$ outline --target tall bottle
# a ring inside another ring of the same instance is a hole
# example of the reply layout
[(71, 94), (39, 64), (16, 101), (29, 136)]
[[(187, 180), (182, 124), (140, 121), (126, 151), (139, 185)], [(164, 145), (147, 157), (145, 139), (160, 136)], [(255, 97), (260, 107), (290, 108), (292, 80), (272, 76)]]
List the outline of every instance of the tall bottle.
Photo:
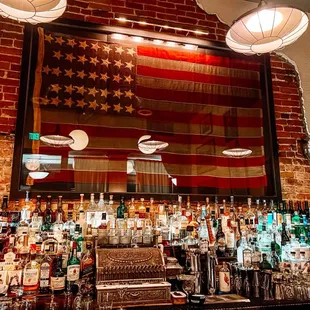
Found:
[[(128, 212), (127, 208), (125, 204), (125, 200), (124, 196), (122, 196), (120, 202), (120, 204), (117, 209), (117, 218), (120, 219), (128, 218)], [(140, 211), (139, 213), (139, 218), (140, 216)], [(145, 214), (144, 217), (145, 219)]]
[(41, 263), (40, 270), (40, 292), (41, 294), (45, 294), (49, 293), (50, 289), (50, 278), (52, 274), (53, 265), (53, 261), (52, 259), (49, 255), (49, 251), (48, 247), (45, 251), (45, 254), (43, 259)]
[(36, 205), (35, 206), (35, 210), (33, 212), (33, 217), (36, 214), (38, 218), (38, 220), (41, 224), (42, 226), (44, 214), (42, 211), (41, 200), (41, 195), (37, 195)]
[(77, 216), (78, 220), (77, 218), (76, 224), (79, 224), (82, 229), (82, 233), (83, 235), (86, 234), (86, 224), (87, 226), (86, 219), (85, 211), (84, 200), (84, 194), (80, 194), (80, 201)]
[(230, 272), (227, 266), (226, 262), (223, 262), (223, 266), (222, 267), (219, 271), (219, 293), (226, 294), (231, 292), (230, 273)]
[(94, 280), (95, 272), (95, 258), (91, 250), (92, 250), (92, 246), (91, 243), (87, 243), (86, 246), (87, 251), (86, 252), (83, 256), (81, 260), (81, 277), (90, 283)]
[(227, 230), (225, 235), (226, 237), (226, 256), (230, 257), (234, 256), (235, 250), (235, 233), (231, 225), (231, 219), (228, 219), (227, 222)]
[(44, 219), (43, 224), (41, 228), (41, 231), (45, 231), (45, 232), (53, 230), (52, 229), (52, 216), (51, 201), (52, 199), (50, 195), (46, 197), (48, 198), (47, 199), (46, 208), (44, 212)]
[(67, 280), (69, 284), (70, 285), (71, 285), (80, 278), (80, 260), (77, 256), (77, 244), (74, 240), (74, 242), (72, 242), (72, 250), (70, 259), (68, 260), (67, 269)]
[(23, 290), (27, 292), (35, 292), (38, 290), (39, 286), (40, 265), (36, 260), (36, 252), (35, 250), (31, 250), (30, 257), (30, 261), (26, 264), (24, 268), (23, 279)]
[(62, 255), (58, 255), (57, 258), (57, 265), (56, 269), (53, 270), (51, 278), (51, 287), (53, 290), (54, 294), (60, 294), (64, 292), (65, 290), (65, 274), (62, 267)]
[(218, 257), (225, 257), (226, 251), (226, 244), (225, 235), (222, 229), (222, 222), (220, 218), (218, 221), (218, 228), (216, 236), (216, 240), (217, 248), (216, 253)]

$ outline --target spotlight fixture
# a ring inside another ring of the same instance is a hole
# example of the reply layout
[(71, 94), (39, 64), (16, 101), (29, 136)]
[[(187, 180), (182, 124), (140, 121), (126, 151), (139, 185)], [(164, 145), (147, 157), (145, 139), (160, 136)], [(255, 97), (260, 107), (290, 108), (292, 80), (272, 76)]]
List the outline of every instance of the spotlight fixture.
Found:
[(67, 0), (0, 0), (0, 14), (4, 17), (10, 18), (18, 21), (25, 22), (33, 24), (42, 23), (47, 23), (52, 21), (56, 19), (61, 16), (64, 12), (66, 8), (67, 4)]
[(203, 35), (209, 35), (209, 32), (205, 31), (196, 30), (188, 29), (177, 27), (170, 26), (168, 25), (164, 25), (142, 21), (131, 20), (124, 17), (118, 17), (114, 19), (122, 22), (126, 22), (134, 24), (147, 25), (157, 27), (161, 28), (159, 29), (165, 28), (163, 29), (168, 29), (185, 32), (186, 33), (191, 33)]
[(266, 0), (261, 0), (257, 8), (248, 12), (237, 19), (226, 34), (226, 42), (229, 47), (236, 52), (248, 55), (268, 53), (277, 50), (293, 43), (307, 30), (309, 19), (306, 13), (297, 8), (286, 6), (284, 5), (268, 4)]

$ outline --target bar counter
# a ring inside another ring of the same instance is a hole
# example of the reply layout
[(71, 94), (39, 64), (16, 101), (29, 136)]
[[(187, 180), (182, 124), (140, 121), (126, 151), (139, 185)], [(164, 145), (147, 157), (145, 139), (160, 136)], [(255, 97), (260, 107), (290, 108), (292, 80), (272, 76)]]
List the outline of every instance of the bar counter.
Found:
[[(216, 309), (223, 309), (227, 310), (232, 309), (236, 310), (241, 309), (285, 309), (310, 309), (310, 301), (283, 300), (279, 301), (275, 300), (270, 300), (266, 301), (259, 299), (254, 299), (249, 302), (222, 303), (212, 304), (208, 303), (201, 306), (188, 304), (184, 305), (174, 305), (170, 304), (164, 305), (140, 306), (136, 307), (125, 307), (132, 310), (159, 310), (157, 309), (166, 310), (183, 310)], [(45, 304), (50, 301), (50, 297), (44, 296), (39, 296), (37, 300), (37, 309), (44, 309)], [(55, 301), (60, 304), (59, 310), (64, 309), (63, 305), (64, 303), (64, 296), (55, 296)], [(91, 309), (96, 309), (96, 306)], [(119, 310), (119, 307), (114, 308)]]

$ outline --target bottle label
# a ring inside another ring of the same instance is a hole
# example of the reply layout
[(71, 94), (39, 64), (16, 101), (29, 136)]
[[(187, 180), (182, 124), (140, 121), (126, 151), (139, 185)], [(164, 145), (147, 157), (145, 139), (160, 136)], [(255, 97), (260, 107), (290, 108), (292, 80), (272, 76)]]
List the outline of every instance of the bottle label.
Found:
[(80, 275), (80, 265), (69, 265), (67, 268), (67, 280), (70, 281), (77, 281), (79, 279)]
[(277, 223), (278, 225), (282, 225), (283, 219), (282, 215), (283, 214), (279, 213), (277, 215)]
[(23, 285), (27, 286), (31, 286), (36, 285), (38, 284), (39, 276), (39, 269), (25, 269), (24, 272)]
[(222, 252), (225, 252), (226, 248), (226, 245), (225, 238), (219, 238), (217, 242), (218, 246), (218, 250)]
[(62, 253), (62, 268), (65, 269), (67, 268), (68, 256), (68, 254), (66, 253)]
[(4, 259), (6, 264), (13, 264), (14, 261), (16, 257), (16, 254), (13, 252), (9, 252), (4, 255)]
[(244, 250), (243, 253), (243, 265), (246, 269), (247, 268), (251, 267), (252, 263), (252, 252), (248, 250)]
[(24, 234), (28, 234), (28, 227), (25, 227), (21, 226), (19, 227), (18, 227), (17, 231), (17, 235), (20, 236)]
[(232, 249), (235, 247), (235, 238), (234, 233), (232, 233), (228, 232), (226, 235), (226, 240), (227, 248)]
[(41, 270), (40, 279), (49, 279), (50, 273), (50, 265), (47, 263), (42, 263), (41, 266)]
[(51, 277), (51, 287), (55, 290), (61, 290), (65, 289), (65, 277)]
[(229, 272), (221, 271), (219, 273), (219, 290), (222, 292), (226, 292), (226, 293), (230, 292), (231, 288), (230, 287), (230, 274)]

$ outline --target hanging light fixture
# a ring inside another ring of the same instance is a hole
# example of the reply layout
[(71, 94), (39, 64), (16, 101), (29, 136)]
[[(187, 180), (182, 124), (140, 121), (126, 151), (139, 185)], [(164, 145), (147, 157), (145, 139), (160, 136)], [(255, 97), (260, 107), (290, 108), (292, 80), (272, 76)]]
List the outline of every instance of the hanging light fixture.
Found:
[(151, 140), (150, 141), (151, 137), (150, 135), (145, 135), (141, 137), (140, 138), (138, 142), (138, 147), (140, 151), (144, 154), (148, 154), (148, 155), (152, 154), (157, 151), (161, 151), (168, 147), (169, 145), (168, 143), (161, 141)]
[(294, 42), (307, 30), (309, 19), (306, 13), (299, 9), (283, 5), (269, 4), (265, 0), (261, 0), (257, 8), (246, 13), (237, 19), (226, 34), (226, 44), (234, 51), (248, 55), (268, 53), (284, 47)]
[(66, 8), (67, 4), (67, 0), (0, 0), (0, 14), (4, 17), (10, 18), (18, 21), (27, 22), (32, 24), (43, 23), (47, 23), (52, 21), (56, 19), (61, 16), (64, 12)]
[(244, 148), (229, 148), (231, 149), (227, 149), (222, 152), (224, 155), (233, 158), (244, 158), (250, 156), (252, 154), (252, 150)]
[(60, 134), (60, 128), (59, 123), (56, 127), (55, 133), (48, 135), (44, 135), (40, 137), (40, 140), (45, 144), (54, 147), (65, 147), (69, 146), (74, 143), (74, 139), (73, 138), (69, 136), (65, 136)]

